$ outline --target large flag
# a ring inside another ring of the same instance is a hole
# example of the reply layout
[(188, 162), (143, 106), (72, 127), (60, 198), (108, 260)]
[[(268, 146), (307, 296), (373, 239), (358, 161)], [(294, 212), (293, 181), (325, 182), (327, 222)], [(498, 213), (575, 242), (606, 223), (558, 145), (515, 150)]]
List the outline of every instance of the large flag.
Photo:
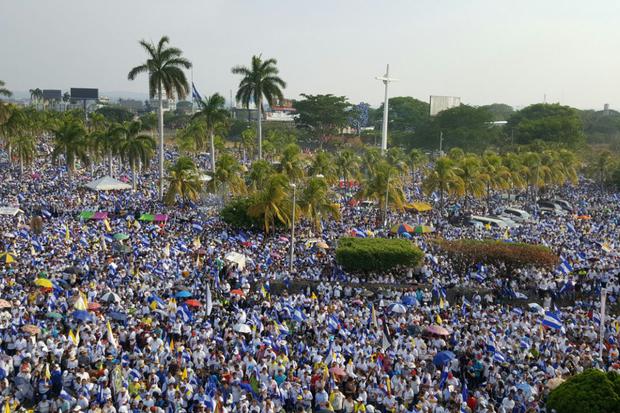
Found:
[(384, 353), (392, 346), (392, 340), (386, 323), (384, 323), (383, 326), (382, 345), (382, 349)]
[(193, 99), (198, 101), (199, 103), (202, 102), (202, 98), (197, 89), (194, 83), (192, 81), (192, 97)]
[(572, 266), (567, 260), (563, 259), (562, 260), (558, 269), (558, 271), (564, 274), (568, 274), (572, 272), (573, 271), (573, 267)]
[(108, 337), (108, 340), (112, 346), (116, 348), (118, 344), (117, 343), (116, 339), (114, 337), (113, 333), (109, 320), (107, 320), (106, 325)]
[(74, 334), (72, 330), (70, 330), (69, 333), (69, 337), (75, 346), (78, 346), (79, 344), (79, 329), (78, 331), (78, 335)]
[(546, 311), (544, 317), (542, 321), (542, 325), (550, 328), (557, 329), (561, 329), (562, 327), (562, 323), (560, 319), (554, 312), (550, 311)]
[(212, 299), (211, 291), (210, 287), (210, 283), (207, 283), (206, 300), (206, 312), (207, 316), (210, 316), (212, 311), (213, 306)]

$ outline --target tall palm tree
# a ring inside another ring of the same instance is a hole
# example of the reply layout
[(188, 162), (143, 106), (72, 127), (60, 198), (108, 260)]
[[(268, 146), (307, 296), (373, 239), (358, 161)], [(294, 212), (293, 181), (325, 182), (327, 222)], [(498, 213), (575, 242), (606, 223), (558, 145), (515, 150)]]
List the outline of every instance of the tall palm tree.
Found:
[(119, 137), (118, 152), (122, 161), (128, 163), (132, 172), (132, 182), (133, 190), (136, 190), (137, 184), (137, 171), (141, 165), (148, 165), (153, 156), (156, 146), (154, 139), (149, 135), (142, 133), (143, 129), (140, 121), (131, 121), (119, 126), (115, 133)]
[(412, 182), (415, 182), (415, 177), (418, 172), (423, 168), (427, 161), (427, 157), (423, 151), (419, 149), (415, 148), (409, 152), (408, 156), (409, 168), (411, 172), (412, 178)]
[(349, 150), (343, 150), (337, 155), (335, 163), (338, 175), (343, 179), (344, 183), (343, 188), (345, 192), (350, 188), (350, 179), (358, 174), (360, 162), (358, 157), (353, 151)]
[(291, 209), (292, 201), (289, 192), (289, 181), (285, 175), (279, 173), (271, 175), (266, 184), (264, 189), (256, 193), (252, 198), (252, 204), (248, 209), (249, 215), (256, 218), (261, 218), (263, 222), (265, 232), (275, 231), (276, 221), (286, 225), (290, 224), (290, 214), (287, 212)]
[(256, 146), (256, 130), (251, 128), (246, 128), (241, 134), (241, 144), (244, 152), (243, 157), (244, 163), (248, 157), (253, 158), (253, 154)]
[(466, 155), (459, 161), (458, 166), (455, 170), (456, 174), (460, 177), (463, 183), (464, 199), (465, 206), (467, 206), (469, 201), (468, 196), (472, 196), (474, 198), (478, 198), (483, 196), (485, 192), (485, 182), (488, 181), (488, 176), (483, 172), (480, 161), (476, 155)]
[(315, 154), (313, 158), (310, 166), (308, 170), (308, 175), (317, 177), (318, 176), (322, 176), (327, 183), (331, 185), (335, 184), (338, 180), (338, 173), (336, 165), (333, 158), (330, 153), (321, 150)]
[(206, 126), (204, 121), (197, 119), (193, 119), (188, 125), (176, 132), (175, 140), (179, 149), (184, 152), (190, 152), (197, 153), (203, 150), (205, 145), (204, 138), (206, 134)]
[(429, 193), (439, 191), (440, 200), (440, 204), (443, 209), (444, 206), (444, 197), (446, 194), (451, 195), (462, 195), (464, 192), (464, 183), (460, 176), (456, 173), (456, 169), (453, 160), (445, 156), (443, 156), (436, 160), (433, 170), (427, 176), (423, 183), (424, 192)]
[(233, 195), (237, 195), (245, 193), (245, 182), (243, 176), (243, 168), (236, 158), (229, 154), (223, 154), (218, 160), (216, 164), (216, 170), (213, 181), (215, 186), (222, 189), (225, 194), (232, 193)]
[(93, 151), (92, 153), (98, 155), (100, 152), (103, 156), (107, 157), (108, 169), (107, 175), (112, 176), (114, 175), (113, 164), (114, 156), (118, 154), (118, 146), (120, 139), (120, 124), (110, 124), (103, 129), (97, 130), (92, 133), (92, 137), (88, 139), (89, 144)]
[(60, 155), (64, 156), (65, 161), (67, 168), (69, 181), (71, 182), (75, 168), (75, 163), (78, 159), (84, 163), (88, 163), (89, 160), (85, 143), (86, 132), (82, 124), (74, 120), (65, 120), (54, 132), (54, 147), (52, 153), (52, 159), (56, 161)]
[(20, 175), (23, 175), (24, 171), (24, 166), (31, 164), (34, 158), (36, 151), (35, 139), (33, 135), (28, 131), (24, 130), (19, 134), (11, 139), (11, 145), (13, 149), (13, 153), (17, 155), (19, 159), (20, 165)]
[(399, 172), (402, 177), (408, 172), (408, 159), (406, 153), (400, 148), (395, 146), (390, 148), (389, 148), (386, 154), (386, 159), (390, 165), (396, 168)]
[(0, 123), (0, 140), (6, 145), (6, 149), (9, 156), (9, 161), (12, 161), (12, 145), (11, 138), (18, 135), (27, 128), (26, 125), (28, 124), (29, 120), (25, 110), (14, 105), (6, 104), (0, 104), (3, 110), (1, 114)]
[(613, 158), (612, 154), (609, 150), (605, 150), (597, 153), (593, 165), (595, 174), (597, 178), (601, 192), (603, 190), (607, 181), (608, 180), (613, 168)]
[(506, 190), (510, 188), (512, 183), (512, 174), (509, 168), (502, 163), (502, 158), (494, 152), (486, 151), (483, 155), (481, 165), (481, 171), (485, 179), (484, 179), (486, 187), (487, 209), (490, 209), (490, 199), (492, 190)]
[(251, 102), (256, 106), (257, 112), (258, 159), (262, 159), (262, 108), (263, 98), (268, 104), (272, 105), (278, 100), (282, 100), (283, 96), (282, 89), (286, 88), (286, 84), (278, 75), (279, 71), (276, 66), (278, 61), (272, 58), (263, 60), (261, 55), (252, 57), (251, 65), (249, 67), (239, 66), (232, 67), (232, 73), (242, 76), (236, 96), (236, 100), (241, 102), (248, 109)]
[(168, 168), (168, 175), (166, 179), (169, 183), (168, 189), (164, 198), (164, 202), (168, 205), (173, 205), (179, 197), (185, 204), (189, 201), (196, 201), (200, 195), (202, 188), (202, 183), (199, 178), (198, 174), (198, 170), (195, 164), (189, 157), (178, 157), (177, 162)]
[(525, 168), (523, 169), (525, 182), (526, 182), (533, 201), (535, 201), (538, 196), (538, 190), (545, 185), (545, 177), (549, 176), (550, 172), (547, 166), (542, 163), (541, 157), (538, 153), (532, 152), (525, 152), (522, 156), (522, 163)]
[(274, 174), (274, 169), (272, 165), (268, 161), (264, 160), (258, 160), (252, 163), (249, 175), (249, 181), (254, 191), (258, 191), (263, 190), (270, 176)]
[(398, 210), (402, 210), (405, 202), (405, 196), (402, 187), (402, 181), (398, 169), (391, 165), (385, 160), (381, 160), (373, 169), (373, 173), (366, 178), (362, 184), (355, 198), (363, 200), (369, 199), (377, 201), (384, 214), (384, 223), (387, 218), (387, 209), (390, 205)]
[(294, 144), (289, 144), (284, 149), (280, 161), (280, 165), (283, 173), (288, 177), (291, 182), (295, 183), (302, 179), (304, 174), (304, 163), (301, 157), (301, 151), (298, 145)]
[(147, 62), (133, 68), (128, 74), (128, 80), (134, 80), (139, 74), (146, 73), (149, 77), (149, 93), (151, 98), (158, 97), (159, 146), (159, 174), (160, 182), (159, 189), (160, 199), (163, 199), (164, 189), (164, 136), (163, 113), (163, 92), (169, 100), (175, 94), (182, 100), (189, 92), (190, 88), (183, 69), (188, 69), (192, 67), (191, 63), (183, 57), (180, 49), (168, 46), (169, 40), (168, 36), (163, 36), (157, 44), (143, 40), (139, 43), (147, 53)]
[(340, 219), (340, 209), (339, 205), (330, 199), (330, 192), (328, 184), (324, 178), (311, 177), (306, 182), (301, 194), (299, 203), (303, 214), (312, 222), (314, 229), (318, 232), (322, 232), (322, 219), (325, 217), (330, 217), (334, 219)]
[(368, 177), (374, 174), (374, 169), (379, 163), (383, 156), (380, 151), (378, 147), (367, 147), (362, 155), (361, 165), (363, 169), (364, 174)]
[(216, 133), (221, 132), (227, 124), (229, 113), (225, 108), (225, 101), (224, 97), (217, 93), (216, 93), (199, 102), (201, 109), (194, 116), (194, 118), (201, 119), (205, 124), (206, 130), (210, 140), (211, 166), (212, 176), (215, 176), (215, 172), (216, 159), (214, 139)]
[(5, 82), (1, 80), (0, 81), (0, 96), (10, 97), (12, 96), (12, 92), (6, 88), (3, 86), (5, 86)]

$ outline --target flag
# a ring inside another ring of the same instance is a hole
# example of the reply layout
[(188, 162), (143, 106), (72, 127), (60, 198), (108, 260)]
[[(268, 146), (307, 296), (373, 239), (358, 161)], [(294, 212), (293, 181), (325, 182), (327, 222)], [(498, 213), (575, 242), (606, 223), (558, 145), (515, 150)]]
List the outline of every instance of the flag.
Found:
[(566, 223), (566, 226), (569, 231), (573, 233), (576, 233), (577, 232), (574, 226), (570, 223)]
[(531, 343), (529, 337), (525, 336), (521, 338), (520, 343), (520, 347), (523, 349), (528, 349), (531, 347)]
[(522, 309), (518, 307), (514, 307), (512, 310), (512, 312), (520, 316), (524, 314), (523, 310)]
[(542, 325), (551, 328), (555, 329), (559, 329), (562, 328), (562, 323), (558, 316), (553, 312), (551, 311), (546, 311), (544, 317), (542, 321)]
[(117, 347), (118, 344), (117, 343), (115, 338), (114, 337), (113, 333), (109, 320), (107, 320), (106, 325), (108, 337), (108, 340), (113, 347)]
[(500, 363), (505, 363), (506, 361), (506, 360), (505, 356), (501, 353), (497, 351), (494, 353), (493, 360)]
[(50, 380), (51, 378), (51, 374), (49, 369), (49, 365), (47, 362), (45, 368), (45, 373), (44, 373), (46, 380)]
[(199, 93), (194, 83), (192, 81), (192, 97), (193, 99), (199, 101), (197, 102), (202, 102), (202, 98)]
[(567, 260), (563, 259), (562, 260), (558, 269), (558, 271), (564, 274), (568, 274), (572, 272), (573, 271), (573, 267), (572, 266)]
[(170, 352), (173, 352), (175, 348), (174, 341), (175, 340), (171, 338), (170, 342), (169, 347)]
[(68, 226), (66, 226), (65, 229), (65, 241), (70, 241), (71, 237), (70, 232)]
[(311, 298), (313, 300), (317, 300), (317, 297), (315, 293), (313, 292), (312, 291)]
[(210, 287), (210, 285), (207, 281), (206, 301), (206, 312), (207, 316), (210, 316), (212, 311), (213, 305), (212, 301), (212, 297)]
[(185, 381), (186, 381), (188, 377), (188, 373), (187, 368), (186, 366), (183, 371), (181, 373), (181, 379)]
[(468, 390), (466, 381), (463, 381), (462, 394), (462, 400), (463, 402), (467, 402), (468, 398)]
[(508, 228), (507, 228), (504, 233), (503, 238), (503, 239), (508, 240), (510, 237)]
[(384, 352), (392, 346), (392, 340), (386, 323), (383, 324), (382, 346), (383, 352)]
[(104, 219), (104, 224), (107, 231), (108, 232), (112, 232), (112, 229), (108, 220), (109, 219)]
[(443, 369), (440, 377), (439, 386), (441, 390), (442, 388), (442, 391), (444, 387), (448, 377), (448, 368), (447, 364), (445, 365)]
[(391, 380), (388, 374), (386, 377), (386, 384), (387, 394), (390, 395), (391, 395)]
[(436, 315), (436, 320), (437, 324), (442, 325), (443, 321), (439, 314)]
[(79, 293), (79, 297), (78, 298), (74, 304), (74, 308), (79, 311), (87, 311), (87, 302), (84, 297), (82, 293)]
[(10, 405), (9, 402), (9, 398), (7, 397), (5, 402), (4, 411), (3, 413), (11, 413)]
[(79, 329), (78, 331), (78, 335), (76, 336), (71, 329), (69, 332), (69, 337), (75, 346), (78, 346), (79, 344)]

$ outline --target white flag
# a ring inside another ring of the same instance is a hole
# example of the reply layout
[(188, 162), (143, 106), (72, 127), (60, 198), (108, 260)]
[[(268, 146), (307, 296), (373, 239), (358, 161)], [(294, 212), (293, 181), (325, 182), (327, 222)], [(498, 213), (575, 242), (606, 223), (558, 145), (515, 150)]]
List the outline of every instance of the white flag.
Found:
[(210, 283), (207, 283), (206, 302), (206, 310), (207, 316), (210, 316), (212, 309), (213, 306), (211, 292), (210, 287)]

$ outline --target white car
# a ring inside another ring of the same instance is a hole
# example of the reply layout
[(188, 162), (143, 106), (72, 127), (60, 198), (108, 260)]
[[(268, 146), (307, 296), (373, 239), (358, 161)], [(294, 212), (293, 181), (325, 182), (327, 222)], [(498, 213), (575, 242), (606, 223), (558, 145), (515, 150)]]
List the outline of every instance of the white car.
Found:
[(516, 222), (526, 222), (531, 220), (531, 214), (524, 210), (512, 207), (507, 207), (502, 210), (501, 216), (507, 217)]

